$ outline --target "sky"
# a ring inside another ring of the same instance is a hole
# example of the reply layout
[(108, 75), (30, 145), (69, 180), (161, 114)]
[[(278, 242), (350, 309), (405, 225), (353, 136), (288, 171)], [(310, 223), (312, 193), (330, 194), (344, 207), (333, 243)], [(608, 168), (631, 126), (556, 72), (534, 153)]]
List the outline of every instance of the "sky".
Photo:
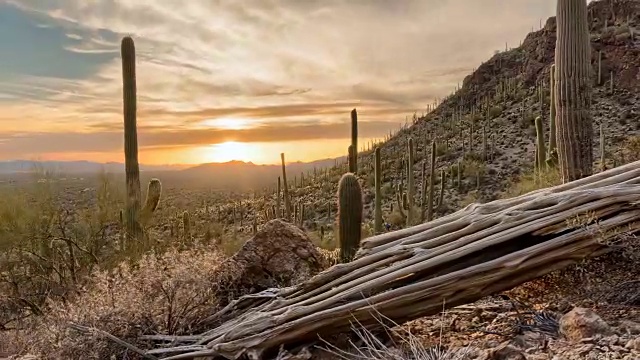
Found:
[(305, 161), (345, 155), (350, 141), (349, 112), (358, 108), (360, 143), (383, 137), (417, 111), (420, 115), (432, 101), (450, 93), (462, 79), (497, 50), (517, 45), (530, 31), (555, 13), (555, 0), (189, 0), (0, 0), (0, 159), (124, 161), (120, 38), (132, 35), (136, 45), (138, 109), (139, 161), (148, 164), (190, 164), (239, 160), (263, 164), (278, 163), (282, 151), (289, 161)]

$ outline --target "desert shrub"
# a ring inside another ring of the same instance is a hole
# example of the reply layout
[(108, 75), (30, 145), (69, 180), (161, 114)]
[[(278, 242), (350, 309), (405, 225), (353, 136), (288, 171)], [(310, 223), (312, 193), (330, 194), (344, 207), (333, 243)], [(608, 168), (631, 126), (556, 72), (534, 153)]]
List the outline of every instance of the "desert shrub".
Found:
[[(463, 173), (461, 174), (469, 178), (471, 177), (475, 178), (478, 175), (483, 176), (486, 172), (487, 168), (485, 162), (476, 158), (480, 156), (469, 156), (464, 159), (462, 163), (462, 169)], [(471, 155), (472, 153), (468, 153)]]
[(463, 162), (463, 166), (468, 163), (473, 162), (479, 163), (483, 162), (483, 159), (482, 154), (474, 152), (466, 152), (464, 155)]
[(625, 156), (625, 162), (631, 162), (635, 161), (640, 160), (640, 136), (632, 136), (627, 139), (624, 144), (623, 149), (623, 153)]
[(436, 144), (436, 155), (439, 156), (443, 156), (449, 153), (450, 151), (449, 146), (448, 148), (447, 144), (442, 141)]
[(381, 186), (381, 191), (383, 198), (387, 198), (391, 197), (394, 193), (393, 187), (391, 183), (386, 183)]
[(386, 216), (386, 222), (396, 227), (403, 227), (406, 221), (406, 219), (397, 209), (393, 209), (395, 210)]
[(90, 288), (68, 303), (50, 300), (48, 316), (41, 318), (29, 331), (29, 340), (23, 351), (47, 359), (86, 359), (135, 358), (120, 346), (95, 334), (80, 333), (67, 329), (70, 323), (99, 329), (131, 343), (141, 345), (137, 337), (142, 334), (157, 333), (183, 334), (198, 329), (197, 320), (204, 318), (216, 310), (214, 275), (223, 259), (222, 255), (208, 249), (193, 249), (181, 252), (174, 249), (160, 255), (151, 254), (143, 256), (137, 265), (133, 267), (124, 262), (112, 271), (97, 270), (92, 274)]
[(471, 204), (480, 202), (480, 195), (478, 191), (476, 190), (472, 190), (474, 191), (469, 191), (462, 199), (460, 202), (460, 207), (461, 209)]
[(526, 129), (534, 126), (535, 124), (535, 116), (533, 112), (529, 111), (525, 111), (524, 116), (522, 114), (518, 114), (518, 120), (519, 118), (521, 128)]
[(496, 118), (501, 115), (503, 110), (501, 106), (494, 106), (490, 108), (489, 113), (489, 117), (492, 119)]
[(536, 173), (527, 173), (523, 175), (516, 181), (511, 184), (504, 192), (502, 198), (509, 198), (525, 194), (535, 190), (546, 188), (558, 185), (562, 183), (560, 171), (556, 168), (547, 168), (545, 171)]
[(97, 179), (97, 186), (75, 194), (75, 201), (68, 200), (71, 191), (66, 188), (67, 183), (60, 180), (60, 176), (37, 172), (38, 181), (18, 188), (3, 188), (0, 195), (3, 200), (0, 206), (0, 295), (0, 326), (7, 326), (17, 318), (42, 313), (41, 307), (48, 296), (64, 300), (72, 296), (75, 290), (85, 282), (85, 276), (98, 266), (106, 268), (120, 261), (123, 255), (118, 244), (120, 231), (117, 221), (122, 198), (119, 189), (108, 175), (102, 173)]

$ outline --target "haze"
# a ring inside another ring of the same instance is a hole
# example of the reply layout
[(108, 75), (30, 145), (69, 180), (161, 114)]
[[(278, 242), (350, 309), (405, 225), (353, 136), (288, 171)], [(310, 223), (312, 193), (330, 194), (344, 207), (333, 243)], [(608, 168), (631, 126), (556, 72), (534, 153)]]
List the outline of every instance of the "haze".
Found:
[(415, 112), (422, 113), (427, 105), (451, 92), (462, 79), (497, 50), (518, 45), (525, 35), (555, 13), (555, 0), (407, 0), (385, 1), (293, 0), (217, 1), (195, 0), (179, 3), (172, 0), (0, 0), (0, 160), (17, 159), (123, 161), (121, 73), (119, 42), (123, 35), (132, 35), (137, 45), (138, 97), (138, 131), (141, 163), (152, 164), (220, 162), (238, 160), (263, 164), (278, 163), (280, 152), (286, 152), (288, 161), (304, 161), (345, 155), (349, 140), (349, 112), (354, 107), (359, 110), (361, 143), (387, 134)]

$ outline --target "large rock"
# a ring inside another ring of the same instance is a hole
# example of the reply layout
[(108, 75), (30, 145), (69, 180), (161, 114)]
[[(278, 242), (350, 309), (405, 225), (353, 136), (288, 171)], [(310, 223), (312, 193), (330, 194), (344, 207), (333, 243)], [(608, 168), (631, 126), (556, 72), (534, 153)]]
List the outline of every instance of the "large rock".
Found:
[(611, 328), (602, 318), (590, 309), (586, 308), (577, 307), (566, 314), (562, 316), (559, 322), (560, 332), (569, 340), (577, 342), (585, 338), (591, 338), (597, 335), (605, 336), (611, 334)]
[(241, 249), (221, 266), (216, 294), (220, 298), (221, 302), (225, 303), (241, 296), (258, 292), (271, 288), (291, 286), (308, 278), (323, 270), (323, 258), (318, 250), (310, 240), (307, 234), (292, 224), (277, 219), (267, 222), (257, 234), (245, 243)]

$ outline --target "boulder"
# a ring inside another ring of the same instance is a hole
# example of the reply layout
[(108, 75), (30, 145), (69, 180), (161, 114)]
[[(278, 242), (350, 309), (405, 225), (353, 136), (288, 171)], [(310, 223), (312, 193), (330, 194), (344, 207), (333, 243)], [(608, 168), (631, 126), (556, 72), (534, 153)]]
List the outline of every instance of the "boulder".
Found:
[(600, 316), (590, 309), (586, 308), (577, 307), (561, 317), (559, 324), (560, 332), (570, 341), (578, 342), (585, 338), (591, 338), (597, 335), (603, 336), (611, 334), (611, 328)]
[(293, 225), (278, 219), (267, 222), (251, 239), (245, 243), (239, 251), (221, 265), (219, 277), (216, 281), (218, 287), (216, 294), (222, 303), (226, 303), (243, 295), (256, 293), (271, 288), (291, 286), (311, 277), (324, 269), (324, 262), (322, 256), (305, 232)]

